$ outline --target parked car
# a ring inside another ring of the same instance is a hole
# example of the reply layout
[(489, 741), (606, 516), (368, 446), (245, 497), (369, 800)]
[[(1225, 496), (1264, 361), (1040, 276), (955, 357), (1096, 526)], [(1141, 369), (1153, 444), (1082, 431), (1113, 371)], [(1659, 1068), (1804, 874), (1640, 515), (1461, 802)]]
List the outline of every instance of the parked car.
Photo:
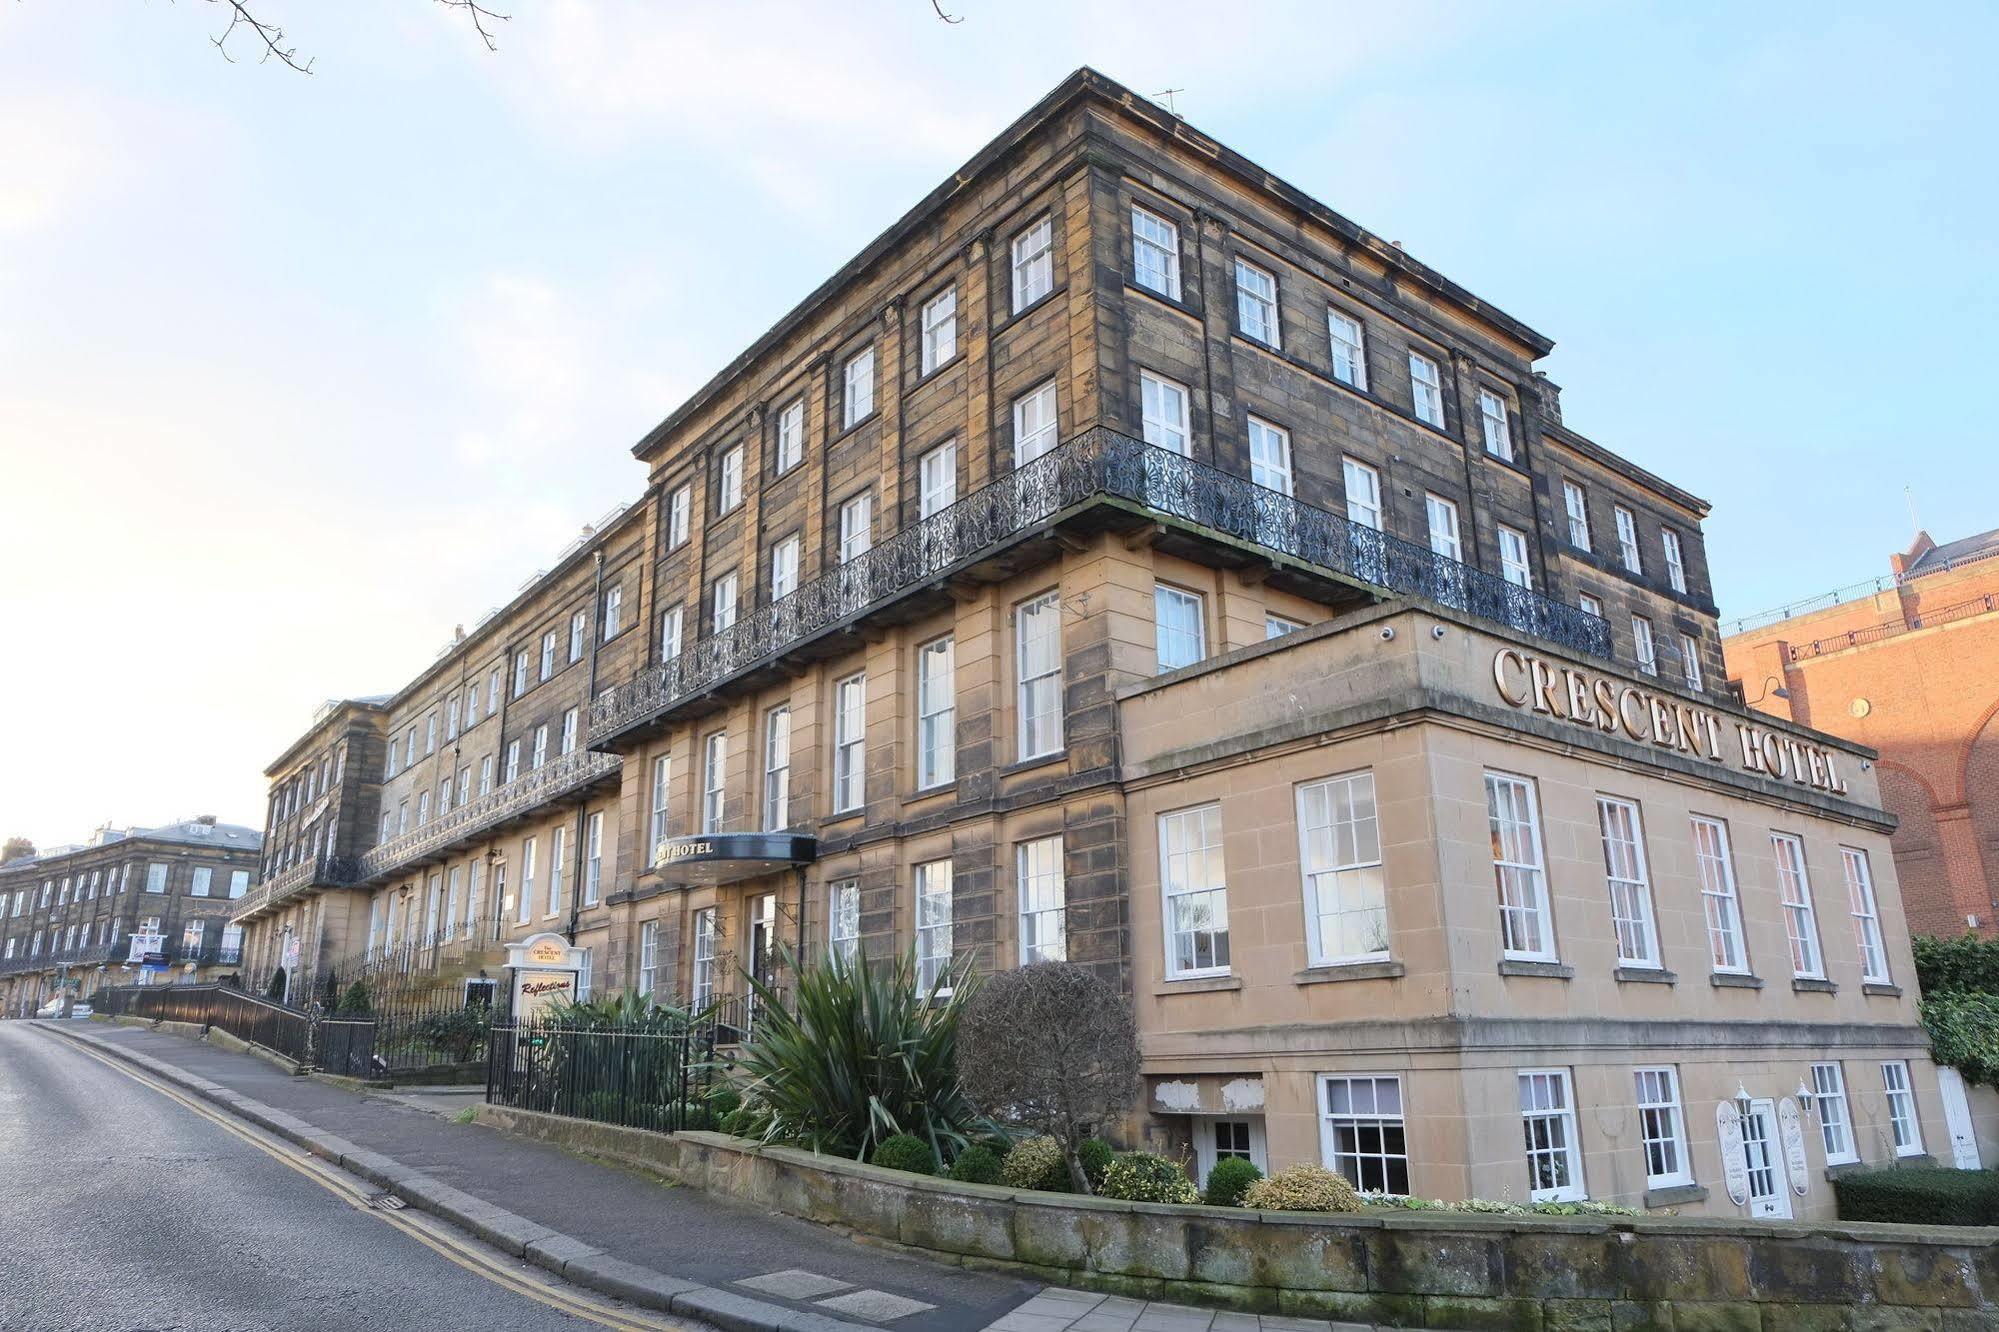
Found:
[[(35, 1013), (36, 1018), (57, 1018), (62, 1016), (62, 998), (58, 996), (38, 1008)], [(74, 1018), (87, 1018), (92, 1015), (93, 1009), (88, 1003), (78, 1002), (71, 1009), (70, 1016)]]

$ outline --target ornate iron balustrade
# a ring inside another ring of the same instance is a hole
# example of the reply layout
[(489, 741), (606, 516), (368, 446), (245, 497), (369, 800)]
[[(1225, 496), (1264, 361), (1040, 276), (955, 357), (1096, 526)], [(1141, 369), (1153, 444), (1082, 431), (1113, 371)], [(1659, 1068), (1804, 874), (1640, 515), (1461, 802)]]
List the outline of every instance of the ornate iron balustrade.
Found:
[(65, 967), (92, 967), (114, 960), (117, 954), (128, 950), (127, 940), (120, 940), (114, 943), (103, 943), (49, 951), (30, 957), (17, 956), (0, 962), (0, 976), (59, 969)]
[(507, 819), (620, 770), (622, 761), (617, 755), (577, 749), (528, 772), (486, 794), (458, 806), (414, 830), (383, 842), (359, 858), (357, 876), (349, 882), (360, 884), (389, 875), (448, 846), (470, 838)]
[(1235, 539), (1395, 595), (1415, 595), (1595, 657), (1611, 656), (1607, 621), (1470, 566), (1203, 463), (1101, 427), (1091, 429), (772, 603), (689, 646), (675, 659), (642, 669), (631, 679), (603, 690), (590, 705), (590, 741), (603, 741), (868, 610), (942, 579), (1072, 510), (1104, 499), (1124, 501), (1171, 520)]
[(243, 920), (259, 912), (275, 907), (313, 887), (339, 887), (356, 883), (360, 876), (360, 858), (337, 856), (323, 852), (316, 857), (308, 857), (266, 880), (239, 900), (232, 911), (232, 920)]

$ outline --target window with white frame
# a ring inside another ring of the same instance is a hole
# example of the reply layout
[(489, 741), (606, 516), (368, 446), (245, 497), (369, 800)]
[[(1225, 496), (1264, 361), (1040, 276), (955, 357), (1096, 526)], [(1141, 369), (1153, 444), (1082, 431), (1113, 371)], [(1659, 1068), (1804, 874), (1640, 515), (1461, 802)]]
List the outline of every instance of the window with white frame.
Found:
[(710, 598), (712, 632), (719, 634), (731, 628), (736, 620), (738, 583), (737, 574), (733, 571), (719, 576), (711, 585)]
[(1634, 1069), (1635, 1088), (1648, 1188), (1659, 1188), (1691, 1184), (1693, 1180), (1676, 1068), (1671, 1065)]
[(1640, 809), (1634, 802), (1602, 795), (1597, 802), (1608, 895), (1620, 964), (1654, 968), (1661, 965)]
[(956, 503), (957, 446), (954, 438), (926, 452), (919, 459), (919, 519), (927, 519)]
[(849, 878), (833, 882), (829, 887), (828, 916), (828, 941), (830, 953), (845, 963), (851, 964), (858, 959), (860, 950), (860, 885), (858, 879)]
[(511, 783), (519, 776), (520, 767), (521, 741), (517, 738), (507, 744), (504, 774), (504, 782)]
[[(168, 865), (160, 862), (148, 862), (146, 869), (145, 892), (157, 894), (166, 892), (167, 887)], [(46, 891), (43, 899), (46, 903)]]
[(784, 538), (773, 547), (770, 570), (770, 593), (772, 601), (778, 601), (791, 594), (798, 586), (800, 569), (801, 539), (796, 533)]
[(461, 867), (452, 865), (447, 872), (446, 879), (445, 906), (442, 914), (441, 926), (444, 939), (449, 939), (456, 931), (459, 918), (459, 908), (462, 874)]
[(858, 810), (864, 802), (865, 754), (865, 673), (848, 676), (836, 683), (834, 690), (834, 757), (833, 808), (836, 814)]
[(211, 888), (213, 871), (209, 866), (196, 866), (192, 872), (189, 893), (195, 897), (209, 897)]
[(1287, 431), (1251, 414), (1246, 420), (1250, 449), (1251, 479), (1255, 484), (1288, 496), (1293, 493), (1293, 482), (1290, 437)]
[(929, 375), (956, 355), (957, 345), (956, 291), (951, 287), (925, 303), (920, 312), (920, 374)]
[(480, 772), (479, 795), (487, 795), (493, 788), (494, 770), (494, 755), (489, 754), (482, 757), (480, 761)]
[(1358, 1191), (1405, 1197), (1410, 1191), (1409, 1159), (1401, 1078), (1392, 1075), (1324, 1076), (1319, 1079), (1322, 1112), (1321, 1151), (1327, 1168), (1343, 1175)]
[(789, 706), (781, 705), (766, 713), (764, 732), (765, 736), (763, 822), (766, 831), (777, 831), (789, 826), (790, 788), (791, 719)]
[(1524, 589), (1531, 589), (1533, 585), (1531, 565), (1525, 533), (1503, 524), (1497, 527), (1497, 532), (1502, 578), (1508, 583)]
[(1382, 503), (1379, 472), (1373, 467), (1350, 457), (1343, 457), (1343, 474), (1346, 496), (1347, 517), (1354, 523), (1379, 531), (1382, 526)]
[(549, 865), (548, 890), (545, 915), (550, 918), (559, 917), (564, 907), (566, 880), (569, 864), (566, 827), (558, 826), (553, 831), (551, 839), (551, 853)]
[(1227, 896), (1220, 805), (1208, 805), (1159, 817), (1159, 846), (1169, 979), (1224, 973), (1230, 969)]
[(615, 637), (622, 629), (622, 611), (623, 593), (621, 585), (614, 585), (605, 592), (602, 617), (602, 640), (607, 641)]
[(1892, 984), (1867, 854), (1855, 848), (1841, 847), (1842, 863), (1863, 978), (1867, 983)]
[[(248, 870), (233, 870), (230, 875), (228, 895), (232, 899), (239, 899), (244, 896), (247, 890), (249, 875)], [(109, 890), (107, 884), (107, 895)]]
[(1913, 1092), (1910, 1066), (1907, 1060), (1889, 1060), (1880, 1065), (1895, 1154), (1899, 1157), (1921, 1155), (1924, 1151)]
[(1823, 978), (1823, 963), (1803, 844), (1796, 835), (1772, 832), (1771, 839), (1794, 974), (1800, 977)]
[(705, 833), (721, 831), (725, 820), (727, 741), (726, 731), (716, 731), (707, 736), (704, 743), (702, 808), (701, 831)]
[(953, 945), (952, 928), (953, 863), (947, 859), (918, 864), (914, 870), (916, 941), (919, 989), (928, 994), (935, 988), (947, 993), (950, 989), (950, 971)]
[(1642, 561), (1636, 526), (1635, 516), (1630, 509), (1622, 505), (1614, 505), (1613, 511), (1618, 542), (1620, 561), (1627, 570), (1634, 573), (1642, 573)]
[(570, 620), (568, 642), (568, 661), (573, 663), (581, 659), (585, 648), (587, 620), (587, 611), (579, 610), (573, 613)]
[(843, 428), (851, 428), (872, 415), (874, 411), (874, 349), (870, 346), (849, 359), (843, 367)]
[(1341, 312), (1329, 310), (1328, 318), (1333, 378), (1355, 389), (1365, 391), (1367, 384), (1364, 329), (1359, 320)]
[(578, 740), (580, 709), (572, 707), (563, 713), (561, 727), (560, 753), (566, 755), (574, 751)]
[(516, 920), (518, 924), (527, 924), (531, 918), (533, 900), (536, 892), (536, 878), (537, 844), (534, 836), (523, 839), (521, 861), (521, 875), (518, 893)]
[[(206, 921), (197, 919), (186, 923), (184, 927), (182, 946), (182, 956), (187, 959), (199, 955), (205, 935)], [(65, 946), (74, 947), (75, 926), (70, 926)]]
[(659, 921), (642, 922), (640, 929), (637, 989), (642, 996), (650, 996), (657, 986), (658, 969)]
[[(464, 704), (463, 727), (469, 730), (480, 720), (480, 689), (475, 681), (465, 694)], [(497, 684), (498, 672), (493, 673), (494, 696), (497, 697)], [(344, 751), (343, 749), (341, 767), (344, 772)]]
[(1634, 615), (1630, 618), (1636, 667), (1643, 673), (1656, 676), (1658, 672), (1657, 651), (1652, 621), (1646, 616)]
[[(418, 727), (412, 726), (407, 733), (404, 758), (406, 767), (414, 765), (417, 759), (417, 745)], [(552, 654), (552, 642), (547, 641), (553, 637), (552, 634), (545, 636), (545, 651)]]
[(1678, 533), (1670, 528), (1662, 528), (1661, 537), (1669, 584), (1674, 591), (1684, 594), (1688, 589), (1681, 541)]
[(717, 939), (716, 908), (710, 907), (695, 912), (693, 918), (693, 936), (691, 994), (692, 1004), (698, 1010), (711, 1003), (715, 995), (717, 964)]
[(917, 761), (916, 783), (919, 789), (937, 786), (952, 781), (955, 775), (955, 661), (954, 638), (947, 636), (921, 646), (917, 653), (918, 712)]
[(1578, 608), (1590, 614), (1602, 618), (1603, 610), (1601, 600), (1592, 594), (1583, 593), (1578, 595)]
[(691, 487), (684, 485), (673, 491), (669, 499), (667, 533), (669, 551), (678, 547), (689, 541), (691, 514)]
[(667, 837), (669, 829), (670, 757), (665, 754), (654, 757), (652, 768), (649, 838), (645, 856), (650, 863), (659, 844)]
[(843, 565), (850, 563), (871, 549), (872, 531), (872, 492), (864, 492), (850, 498), (840, 505), (838, 520), (838, 562)]
[(600, 898), (602, 880), (603, 826), (603, 815), (601, 811), (588, 814), (585, 825), (585, 855), (584, 878), (582, 889), (582, 904), (587, 907), (598, 905)]
[(1704, 690), (1704, 674), (1701, 665), (1699, 643), (1692, 635), (1681, 633), (1679, 639), (1683, 677), (1687, 686), (1697, 692)]
[(1133, 263), (1135, 281), (1141, 286), (1174, 300), (1181, 299), (1179, 240), (1175, 224), (1135, 206), (1132, 211)]
[(1188, 394), (1184, 386), (1147, 371), (1141, 371), (1142, 433), (1147, 443), (1184, 456), (1189, 456)]
[(1015, 400), (1013, 406), (1014, 462), (1017, 469), (1050, 452), (1057, 444), (1058, 416), (1055, 382), (1051, 380)]
[(1455, 561), (1462, 561), (1462, 551), (1459, 532), (1458, 508), (1454, 501), (1426, 491), (1425, 504), (1429, 546), (1433, 553)]
[(1279, 638), (1304, 628), (1304, 624), (1292, 619), (1267, 612), (1265, 617), (1266, 641)]
[(1014, 237), (1011, 243), (1011, 277), (1012, 311), (1017, 314), (1047, 294), (1053, 289), (1052, 249), (1052, 219), (1045, 217)]
[(1574, 482), (1565, 479), (1562, 483), (1569, 541), (1572, 546), (1586, 550), (1591, 549), (1591, 535), (1586, 494), (1582, 487)]
[(434, 710), (426, 716), (425, 741), (424, 751), (426, 756), (436, 752), (439, 723), (438, 713)]
[(1066, 895), (1063, 839), (1058, 835), (1017, 844), (1016, 851), (1016, 885), (1020, 922), (1020, 960), (1023, 965), (1037, 962), (1066, 960)]
[(1272, 273), (1238, 258), (1235, 263), (1239, 329), (1243, 335), (1274, 348), (1281, 348), (1277, 280)]
[[(539, 679), (544, 680), (550, 679), (556, 669), (557, 651), (557, 633), (553, 629), (543, 634), (540, 645)], [(415, 733), (412, 729), (411, 736), (413, 742)], [(413, 754), (405, 757), (413, 758)]]
[(1508, 959), (1554, 961), (1556, 954), (1544, 866), (1537, 800), (1532, 782), (1517, 776), (1489, 771), (1484, 775), (1503, 952)]
[(1296, 796), (1309, 962), (1315, 966), (1381, 959), (1390, 954), (1384, 877), (1373, 773), (1359, 772), (1299, 785)]
[(1061, 650), (1059, 594), (1052, 591), (1017, 605), (1015, 613), (1018, 733), (1018, 758), (1024, 760), (1056, 752), (1062, 747)]
[(744, 452), (741, 444), (725, 449), (721, 456), (717, 496), (717, 513), (728, 513), (739, 506), (743, 499)]
[(1444, 402), (1438, 361), (1412, 350), (1408, 357), (1413, 412), (1419, 420), (1440, 430), (1445, 427)]
[(1155, 615), (1158, 670), (1162, 673), (1197, 663), (1205, 658), (1204, 600), (1200, 595), (1161, 583), (1155, 583)]
[(1713, 970), (1720, 973), (1747, 974), (1748, 968), (1740, 910), (1726, 825), (1712, 818), (1692, 816), (1691, 827)]
[[(446, 741), (453, 741), (458, 738), (460, 726), (460, 717), (459, 696), (454, 693), (448, 697), (445, 705)], [(572, 617), (572, 633), (574, 628), (574, 617)], [(322, 774), (325, 769), (322, 762)]]
[(548, 737), (548, 726), (544, 724), (537, 727), (533, 734), (533, 742), (531, 768), (538, 769), (545, 763), (547, 757)]
[(500, 709), (500, 700), (501, 670), (496, 667), (491, 672), (488, 680), (487, 703), (486, 712), (490, 715), (496, 715)]
[(1842, 1065), (1836, 1062), (1820, 1062), (1811, 1064), (1812, 1109), (1820, 1130), (1823, 1149), (1828, 1165), (1858, 1161)]
[(683, 621), (683, 606), (676, 604), (665, 609), (661, 614), (660, 658), (662, 662), (670, 661), (679, 656), (681, 648)]
[(1509, 463), (1514, 459), (1507, 404), (1504, 398), (1489, 389), (1480, 388), (1478, 395), (1483, 441), (1486, 452)]
[(1585, 1198), (1575, 1110), (1569, 1070), (1522, 1070), (1518, 1075), (1519, 1102), (1522, 1116), (1531, 1201), (1573, 1201)]
[(805, 402), (800, 397), (787, 404), (778, 412), (775, 427), (774, 471), (781, 475), (802, 462), (805, 418)]

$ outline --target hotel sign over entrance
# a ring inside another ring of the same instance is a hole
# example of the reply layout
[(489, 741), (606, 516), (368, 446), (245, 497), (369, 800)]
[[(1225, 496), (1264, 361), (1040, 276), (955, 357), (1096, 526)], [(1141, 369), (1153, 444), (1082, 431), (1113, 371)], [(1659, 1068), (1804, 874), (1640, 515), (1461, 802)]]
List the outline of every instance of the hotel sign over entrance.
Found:
[(1777, 730), (1720, 715), (1695, 704), (1509, 647), (1498, 649), (1491, 664), (1497, 693), (1506, 704), (1691, 756), (1839, 795), (1849, 790), (1837, 767), (1840, 756), (1825, 746), (1802, 741)]

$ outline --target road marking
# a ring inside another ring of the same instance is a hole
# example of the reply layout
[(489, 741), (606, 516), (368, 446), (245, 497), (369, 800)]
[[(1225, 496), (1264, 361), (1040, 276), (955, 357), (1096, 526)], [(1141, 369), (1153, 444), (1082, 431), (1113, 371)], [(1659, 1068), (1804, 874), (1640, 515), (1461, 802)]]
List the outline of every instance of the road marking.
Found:
[(578, 1290), (553, 1288), (502, 1263), (490, 1249), (461, 1237), (437, 1219), (406, 1212), (381, 1210), (374, 1206), (369, 1186), (308, 1152), (249, 1127), (128, 1064), (97, 1051), (85, 1039), (36, 1024), (36, 1028), (79, 1053), (152, 1090), (246, 1142), (326, 1189), (355, 1209), (397, 1229), (472, 1274), (553, 1309), (620, 1332), (693, 1332), (695, 1326), (600, 1302)]

